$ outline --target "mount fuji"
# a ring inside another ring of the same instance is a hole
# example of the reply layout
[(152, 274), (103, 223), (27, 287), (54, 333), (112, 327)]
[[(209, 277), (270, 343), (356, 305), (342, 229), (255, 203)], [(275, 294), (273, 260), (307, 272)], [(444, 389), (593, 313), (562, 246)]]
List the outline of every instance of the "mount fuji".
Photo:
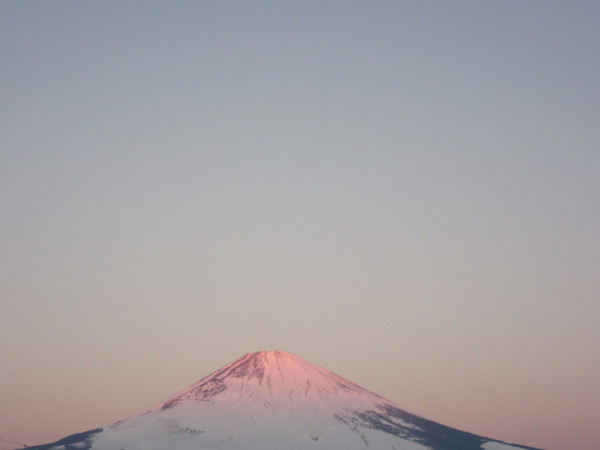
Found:
[(512, 450), (533, 448), (498, 441), (451, 428), (404, 411), (391, 402), (329, 371), (308, 362), (296, 355), (280, 351), (270, 351), (247, 354), (137, 416), (131, 417), (108, 426), (73, 435), (51, 444), (29, 447), (38, 450), (316, 450), (426, 450)]

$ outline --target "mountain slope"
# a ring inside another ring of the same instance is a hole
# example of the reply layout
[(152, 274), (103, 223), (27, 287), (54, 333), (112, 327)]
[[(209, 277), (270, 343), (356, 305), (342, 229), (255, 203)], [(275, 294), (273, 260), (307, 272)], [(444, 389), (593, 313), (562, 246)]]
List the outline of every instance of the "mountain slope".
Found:
[(454, 429), (406, 412), (387, 400), (329, 371), (310, 363), (295, 355), (279, 351), (247, 354), (153, 407), (144, 413), (103, 428), (71, 436), (55, 443), (32, 448), (43, 450), (187, 450), (195, 449), (258, 450), (280, 449), (295, 450), (319, 449), (338, 450), (378, 449), (395, 450), (503, 450), (532, 448), (507, 444)]

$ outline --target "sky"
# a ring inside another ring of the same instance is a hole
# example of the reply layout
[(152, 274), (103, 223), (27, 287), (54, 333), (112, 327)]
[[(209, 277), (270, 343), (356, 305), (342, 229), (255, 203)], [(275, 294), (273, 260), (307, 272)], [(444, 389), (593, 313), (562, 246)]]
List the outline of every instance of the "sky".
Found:
[(1, 0), (0, 17), (0, 438), (30, 445), (46, 443), (135, 415), (247, 352), (278, 349), (295, 353), (397, 403), (400, 407), (446, 425), (501, 440), (555, 450), (600, 449), (600, 175), (600, 3), (593, 1), (250, 1), (61, 1)]

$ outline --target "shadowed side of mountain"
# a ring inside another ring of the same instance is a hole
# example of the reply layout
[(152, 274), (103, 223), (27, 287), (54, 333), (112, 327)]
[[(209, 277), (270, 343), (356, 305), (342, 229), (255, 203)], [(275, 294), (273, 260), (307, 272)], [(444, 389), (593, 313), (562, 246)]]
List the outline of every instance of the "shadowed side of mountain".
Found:
[(33, 450), (47, 450), (59, 448), (62, 450), (89, 450), (92, 445), (92, 439), (94, 435), (103, 431), (103, 428), (97, 428), (95, 429), (70, 435), (54, 443), (28, 447), (26, 448)]
[[(381, 405), (380, 407), (385, 413), (374, 411), (356, 412), (357, 416), (363, 421), (364, 425), (372, 429), (376, 429), (405, 439), (409, 438), (417, 441), (435, 450), (481, 450), (483, 445), (489, 442), (497, 442), (517, 449), (534, 450), (542, 450), (537, 448), (507, 443), (480, 436), (464, 431), (449, 427), (444, 425), (415, 415), (393, 406)], [(401, 425), (401, 423), (412, 425), (409, 427)], [(390, 418), (398, 419), (398, 421), (390, 420)]]

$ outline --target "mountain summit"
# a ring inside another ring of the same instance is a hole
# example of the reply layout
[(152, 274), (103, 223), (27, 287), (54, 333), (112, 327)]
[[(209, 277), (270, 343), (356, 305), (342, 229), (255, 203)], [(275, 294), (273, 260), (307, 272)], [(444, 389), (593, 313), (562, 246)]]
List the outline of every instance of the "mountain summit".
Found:
[(55, 443), (31, 448), (41, 450), (200, 450), (206, 449), (233, 450), (306, 450), (312, 449), (347, 450), (379, 449), (384, 450), (510, 450), (531, 448), (502, 442), (454, 429), (406, 412), (387, 400), (327, 370), (306, 361), (296, 355), (280, 351), (264, 351), (245, 355), (158, 404), (140, 415), (126, 419), (109, 426), (70, 436)]
[(222, 404), (227, 403), (239, 406), (258, 406), (264, 410), (283, 411), (293, 408), (295, 412), (304, 411), (312, 412), (317, 411), (331, 413), (356, 407), (387, 402), (386, 400), (333, 373), (308, 362), (296, 355), (280, 351), (263, 352), (247, 354), (154, 407), (164, 409), (169, 408), (185, 400), (205, 400), (217, 399)]

